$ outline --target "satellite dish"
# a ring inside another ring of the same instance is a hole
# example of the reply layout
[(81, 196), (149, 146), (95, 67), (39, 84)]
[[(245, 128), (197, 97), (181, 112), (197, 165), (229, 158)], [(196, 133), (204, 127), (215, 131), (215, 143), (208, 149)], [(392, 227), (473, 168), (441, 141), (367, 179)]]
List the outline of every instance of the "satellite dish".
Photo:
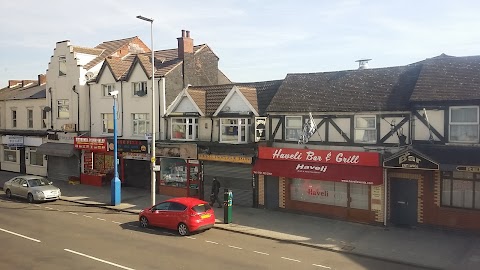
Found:
[(222, 109), (225, 111), (230, 111), (230, 107), (228, 106), (226, 106)]
[(85, 79), (88, 81), (92, 79), (94, 77), (94, 73), (92, 72), (87, 72), (85, 75)]
[(50, 112), (51, 110), (52, 109), (48, 106), (47, 106), (43, 108), (43, 111), (46, 112)]

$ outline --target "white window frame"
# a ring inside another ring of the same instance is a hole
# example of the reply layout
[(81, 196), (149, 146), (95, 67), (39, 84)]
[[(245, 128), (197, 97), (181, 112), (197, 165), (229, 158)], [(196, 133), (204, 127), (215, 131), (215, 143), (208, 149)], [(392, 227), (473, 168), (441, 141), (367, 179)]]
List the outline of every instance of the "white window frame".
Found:
[[(17, 147), (9, 147), (5, 145), (4, 147), (3, 156), (2, 155), (3, 162), (15, 163), (19, 163), (18, 160), (18, 151)], [(15, 152), (15, 160), (13, 161), (7, 160), (5, 159), (6, 153), (7, 152)]]
[[(102, 134), (113, 134), (114, 130), (113, 123), (114, 119), (113, 118), (113, 113), (101, 113), (102, 125)], [(111, 128), (110, 130), (110, 126), (111, 124)], [(111, 133), (110, 131), (111, 129)]]
[(12, 113), (11, 115), (12, 117), (11, 116), (12, 124), (12, 128), (17, 128), (17, 111), (16, 109), (12, 109), (11, 112)]
[[(366, 143), (373, 144), (377, 142), (377, 119), (376, 115), (355, 115), (354, 120), (354, 142), (359, 143)], [(360, 118), (373, 118), (374, 120), (374, 127), (358, 127), (357, 124), (357, 119)], [(373, 130), (375, 134), (374, 139), (369, 141), (362, 138), (358, 138), (357, 135), (357, 131), (371, 131)]]
[[(198, 121), (199, 121), (198, 117), (173, 117), (175, 118), (171, 118), (171, 132), (170, 136), (171, 140), (188, 141), (193, 141), (198, 139)], [(183, 133), (185, 138), (178, 138), (177, 133)], [(183, 122), (180, 123), (179, 120)]]
[(59, 62), (58, 71), (59, 69), (59, 76), (66, 76), (67, 72), (66, 63), (66, 56), (59, 56), (58, 60)]
[[(220, 143), (230, 143), (235, 144), (248, 143), (250, 139), (251, 118), (220, 118)], [(236, 134), (227, 134), (226, 130), (230, 133), (235, 133), (236, 128)], [(227, 130), (227, 128), (231, 128), (231, 131)], [(236, 136), (236, 139), (233, 138)]]
[[(303, 133), (303, 117), (301, 116), (285, 116), (285, 140), (288, 141), (298, 141)], [(292, 120), (296, 119), (300, 119), (299, 120), (300, 125), (290, 125), (289, 127), (288, 123), (290, 119)], [(299, 136), (294, 137), (295, 130), (298, 135)]]
[(115, 90), (114, 87), (115, 89), (115, 84), (103, 84), (101, 85), (102, 89), (102, 97), (112, 97), (110, 96), (109, 95), (110, 92)]
[[(43, 155), (39, 155), (38, 156), (36, 147), (29, 147), (29, 164), (32, 166), (36, 166), (43, 167), (44, 165), (44, 160), (45, 156)], [(41, 164), (33, 164), (32, 162), (34, 159), (33, 160), (32, 156), (35, 155), (35, 159), (36, 161), (37, 161), (39, 157), (41, 161)]]
[(33, 128), (34, 126), (34, 117), (33, 108), (27, 108), (27, 127), (29, 128)]
[[(454, 106), (449, 108), (449, 142), (464, 143), (478, 143), (479, 141), (480, 134), (479, 129), (479, 106)], [(473, 140), (452, 140), (451, 136), (452, 132), (451, 133), (452, 126), (469, 126), (476, 125), (477, 127), (477, 138)], [(472, 108), (476, 109), (476, 114), (477, 112), (476, 118), (476, 122), (460, 122), (452, 123), (452, 110), (459, 109), (470, 109)]]
[[(133, 96), (138, 97), (142, 97), (147, 95), (148, 84), (147, 81), (142, 81), (140, 82), (133, 82), (132, 84)], [(139, 94), (143, 92), (145, 93), (142, 95)]]
[[(69, 100), (67, 99), (60, 99), (58, 100), (57, 101), (57, 118), (60, 119), (68, 119), (70, 118), (69, 107)], [(63, 107), (67, 109), (65, 113), (64, 111), (63, 114), (65, 114), (65, 116), (61, 116), (61, 112), (60, 108), (64, 108)]]
[[(135, 136), (145, 136), (145, 133), (150, 133), (150, 115), (147, 113), (132, 113), (131, 118), (132, 116), (132, 135)], [(140, 125), (144, 125), (144, 132), (140, 132), (140, 128), (138, 128)], [(142, 115), (146, 117), (143, 119), (137, 118), (137, 116), (141, 116)], [(137, 130), (135, 130), (135, 127), (137, 126)]]

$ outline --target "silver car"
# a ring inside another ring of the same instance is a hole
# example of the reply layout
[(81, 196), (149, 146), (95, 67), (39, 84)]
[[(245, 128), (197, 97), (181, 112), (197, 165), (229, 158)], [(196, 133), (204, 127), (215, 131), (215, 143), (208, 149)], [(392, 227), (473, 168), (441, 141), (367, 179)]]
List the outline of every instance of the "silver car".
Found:
[(52, 185), (52, 183), (45, 178), (40, 176), (25, 175), (15, 177), (4, 183), (3, 189), (7, 197), (10, 198), (13, 196), (22, 197), (27, 199), (30, 204), (36, 201), (53, 201), (59, 199), (61, 195), (60, 189)]

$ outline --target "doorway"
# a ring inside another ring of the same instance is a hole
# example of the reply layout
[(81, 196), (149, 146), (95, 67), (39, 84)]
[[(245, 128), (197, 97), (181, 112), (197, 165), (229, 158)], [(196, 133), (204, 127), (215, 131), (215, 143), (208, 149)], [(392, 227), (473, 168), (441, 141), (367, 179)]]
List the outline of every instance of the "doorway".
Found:
[(418, 185), (416, 180), (396, 178), (391, 178), (390, 185), (390, 191), (391, 195), (390, 202), (391, 211), (390, 220), (394, 225), (415, 226), (417, 223), (417, 215), (418, 193)]

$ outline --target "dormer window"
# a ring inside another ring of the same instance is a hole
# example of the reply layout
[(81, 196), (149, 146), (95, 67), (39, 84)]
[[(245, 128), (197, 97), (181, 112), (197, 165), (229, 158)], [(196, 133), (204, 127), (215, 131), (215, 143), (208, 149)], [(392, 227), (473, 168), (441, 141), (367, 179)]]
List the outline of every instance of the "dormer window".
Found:
[(133, 95), (136, 96), (141, 97), (146, 95), (147, 93), (147, 82), (145, 81), (141, 82), (134, 82), (133, 85)]
[(449, 142), (472, 143), (479, 143), (479, 106), (466, 106), (464, 107), (450, 107), (449, 132)]

